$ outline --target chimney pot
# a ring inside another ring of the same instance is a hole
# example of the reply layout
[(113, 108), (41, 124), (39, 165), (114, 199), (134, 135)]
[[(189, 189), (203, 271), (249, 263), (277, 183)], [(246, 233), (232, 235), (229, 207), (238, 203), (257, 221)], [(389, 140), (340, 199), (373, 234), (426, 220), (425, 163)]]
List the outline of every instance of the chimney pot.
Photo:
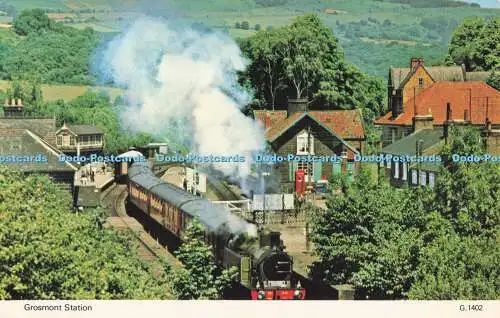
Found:
[(288, 110), (287, 115), (288, 117), (297, 112), (306, 112), (308, 109), (308, 100), (307, 98), (304, 98), (300, 99), (288, 99)]
[(424, 66), (424, 60), (423, 58), (419, 58), (413, 57), (412, 59), (411, 57), (410, 67), (413, 71), (414, 70), (419, 66)]

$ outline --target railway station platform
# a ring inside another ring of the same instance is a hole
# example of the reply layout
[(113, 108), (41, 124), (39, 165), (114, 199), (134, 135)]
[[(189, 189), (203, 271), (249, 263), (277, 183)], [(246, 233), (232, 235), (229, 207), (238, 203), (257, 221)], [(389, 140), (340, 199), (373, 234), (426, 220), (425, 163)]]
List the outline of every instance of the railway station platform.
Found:
[(96, 207), (101, 205), (101, 200), (102, 194), (107, 188), (113, 184), (114, 180), (114, 168), (107, 166), (103, 163), (93, 163), (80, 167), (79, 170), (75, 173), (74, 188), (74, 197), (75, 206), (84, 208), (89, 207)]

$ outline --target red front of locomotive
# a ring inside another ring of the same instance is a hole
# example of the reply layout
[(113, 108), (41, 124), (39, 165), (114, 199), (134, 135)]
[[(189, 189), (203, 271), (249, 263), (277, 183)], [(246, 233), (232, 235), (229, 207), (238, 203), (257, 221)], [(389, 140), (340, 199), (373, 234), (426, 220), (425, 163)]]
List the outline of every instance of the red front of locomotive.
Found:
[(259, 290), (255, 289), (251, 290), (251, 296), (252, 300), (304, 300), (306, 296), (306, 289), (300, 288), (300, 284), (297, 289), (285, 289), (263, 290)]

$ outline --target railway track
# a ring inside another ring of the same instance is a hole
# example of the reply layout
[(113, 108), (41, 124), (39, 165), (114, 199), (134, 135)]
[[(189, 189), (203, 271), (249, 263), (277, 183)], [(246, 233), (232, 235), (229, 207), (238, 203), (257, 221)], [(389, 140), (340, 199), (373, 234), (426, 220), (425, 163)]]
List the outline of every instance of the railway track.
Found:
[(173, 268), (182, 266), (180, 262), (172, 255), (166, 251), (165, 247), (161, 245), (147, 233), (143, 227), (135, 218), (128, 216), (124, 202), (127, 196), (127, 189), (125, 185), (115, 185), (108, 192), (103, 195), (101, 201), (105, 207), (109, 209), (111, 217), (108, 222), (112, 226), (119, 231), (130, 230), (138, 243), (138, 249), (137, 251), (140, 259), (152, 263), (155, 275), (161, 275), (163, 268), (163, 264), (166, 262), (172, 265)]

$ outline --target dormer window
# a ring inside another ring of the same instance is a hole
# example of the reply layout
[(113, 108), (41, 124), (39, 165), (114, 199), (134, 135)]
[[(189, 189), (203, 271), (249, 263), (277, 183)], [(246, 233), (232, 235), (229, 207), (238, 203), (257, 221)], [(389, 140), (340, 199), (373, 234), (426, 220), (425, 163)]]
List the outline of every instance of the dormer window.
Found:
[(314, 142), (313, 135), (306, 131), (301, 133), (297, 136), (297, 155), (305, 155), (314, 154)]

